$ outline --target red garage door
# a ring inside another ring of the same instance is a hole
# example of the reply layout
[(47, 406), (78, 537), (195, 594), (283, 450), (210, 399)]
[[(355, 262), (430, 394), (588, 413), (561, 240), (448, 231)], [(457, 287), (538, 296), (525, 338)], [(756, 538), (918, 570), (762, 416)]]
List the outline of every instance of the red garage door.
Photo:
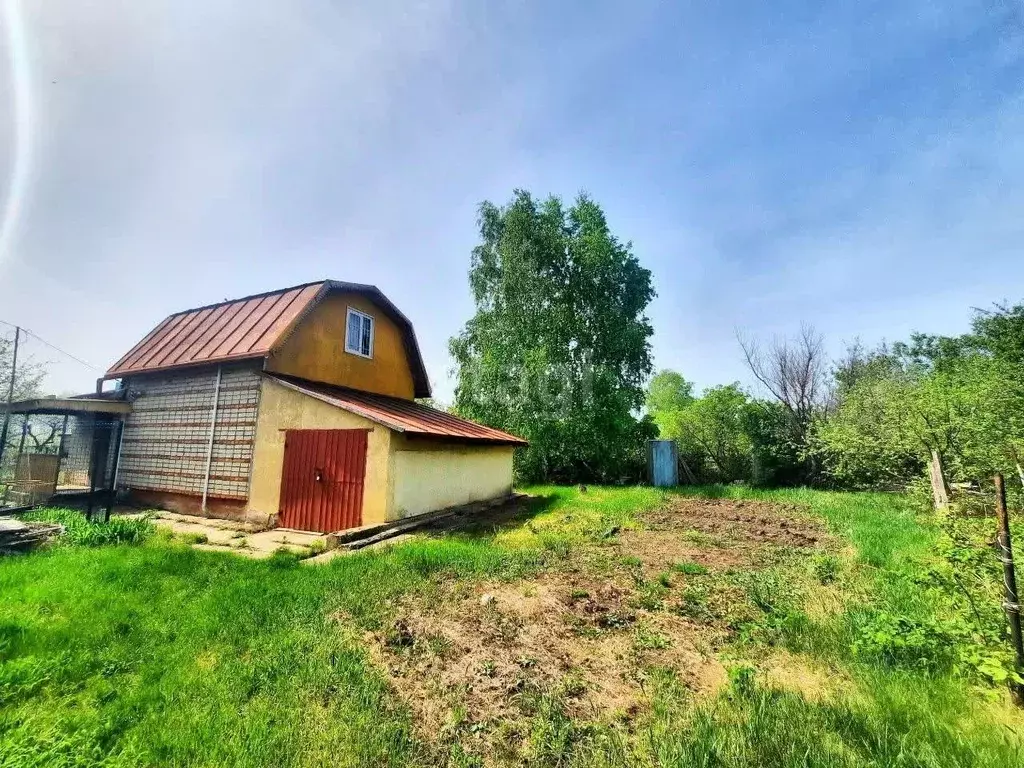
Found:
[(279, 517), (281, 527), (324, 532), (336, 531), (361, 525), (361, 516), (368, 430), (286, 430)]

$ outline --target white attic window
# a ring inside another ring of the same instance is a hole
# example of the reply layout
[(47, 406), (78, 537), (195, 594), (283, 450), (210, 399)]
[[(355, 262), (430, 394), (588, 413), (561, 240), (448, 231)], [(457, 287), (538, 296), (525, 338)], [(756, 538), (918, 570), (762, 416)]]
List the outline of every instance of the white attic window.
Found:
[(345, 346), (345, 351), (363, 357), (372, 358), (373, 352), (373, 342), (374, 318), (353, 308), (349, 307), (347, 311), (347, 322)]

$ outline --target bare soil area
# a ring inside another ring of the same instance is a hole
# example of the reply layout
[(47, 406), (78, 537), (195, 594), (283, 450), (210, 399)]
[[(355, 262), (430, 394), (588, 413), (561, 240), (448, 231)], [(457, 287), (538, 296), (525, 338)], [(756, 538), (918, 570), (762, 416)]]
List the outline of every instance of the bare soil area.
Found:
[(646, 666), (671, 666), (694, 692), (713, 692), (726, 679), (724, 670), (702, 638), (697, 626), (683, 617), (634, 609), (628, 599), (632, 592), (611, 583), (591, 582), (585, 590), (582, 579), (569, 583), (553, 575), (534, 581), (478, 585), (470, 594), (425, 611), (425, 606), (407, 606), (392, 628), (374, 636), (379, 655), (397, 687), (429, 732), (436, 733), (447, 724), (452, 710), (462, 707), (471, 722), (493, 722), (518, 713), (526, 697), (549, 692), (563, 696), (570, 714), (587, 720), (633, 716), (641, 703)]
[(797, 505), (782, 505), (759, 501), (722, 499), (705, 499), (677, 497), (671, 503), (644, 517), (645, 526), (651, 530), (670, 530), (689, 529), (722, 537), (735, 544), (771, 544), (805, 548), (818, 546), (826, 536), (820, 524), (809, 518), (804, 510)]
[[(645, 686), (653, 669), (669, 668), (697, 697), (715, 692), (728, 678), (715, 653), (748, 606), (742, 591), (723, 586), (703, 596), (699, 612), (693, 609), (693, 594), (709, 579), (693, 563), (714, 571), (753, 567), (759, 550), (770, 547), (811, 549), (823, 545), (825, 533), (796, 509), (752, 501), (676, 499), (606, 540), (589, 540), (565, 564), (533, 579), (508, 583), (442, 583), (429, 598), (419, 597), (401, 604), (394, 625), (368, 638), (375, 658), (414, 713), (424, 733), (435, 738), (468, 721), (493, 732), (495, 724), (511, 724), (542, 695), (556, 695), (570, 716), (586, 720), (631, 720), (648, 702)], [(601, 569), (590, 568), (584, 549), (617, 565)], [(690, 573), (675, 566), (691, 563)]]

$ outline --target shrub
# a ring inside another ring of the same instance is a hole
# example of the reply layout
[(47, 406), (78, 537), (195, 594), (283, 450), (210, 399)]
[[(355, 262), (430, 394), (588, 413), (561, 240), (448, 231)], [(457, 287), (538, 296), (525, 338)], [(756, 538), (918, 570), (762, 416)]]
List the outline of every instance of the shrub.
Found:
[(955, 649), (957, 641), (963, 639), (964, 629), (961, 621), (953, 621), (949, 618), (942, 620), (930, 617), (914, 618), (876, 610), (869, 613), (857, 622), (857, 634), (853, 644), (854, 653), (862, 657), (876, 659), (894, 666), (933, 670), (949, 669), (955, 661)]

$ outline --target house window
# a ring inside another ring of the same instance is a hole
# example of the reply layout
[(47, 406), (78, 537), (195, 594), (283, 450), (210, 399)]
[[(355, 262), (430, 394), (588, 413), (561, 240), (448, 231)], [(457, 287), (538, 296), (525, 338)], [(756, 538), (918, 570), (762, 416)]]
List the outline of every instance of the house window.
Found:
[(355, 309), (349, 308), (347, 315), (347, 322), (345, 350), (350, 353), (366, 357), (372, 358), (373, 348), (373, 338), (374, 318)]

